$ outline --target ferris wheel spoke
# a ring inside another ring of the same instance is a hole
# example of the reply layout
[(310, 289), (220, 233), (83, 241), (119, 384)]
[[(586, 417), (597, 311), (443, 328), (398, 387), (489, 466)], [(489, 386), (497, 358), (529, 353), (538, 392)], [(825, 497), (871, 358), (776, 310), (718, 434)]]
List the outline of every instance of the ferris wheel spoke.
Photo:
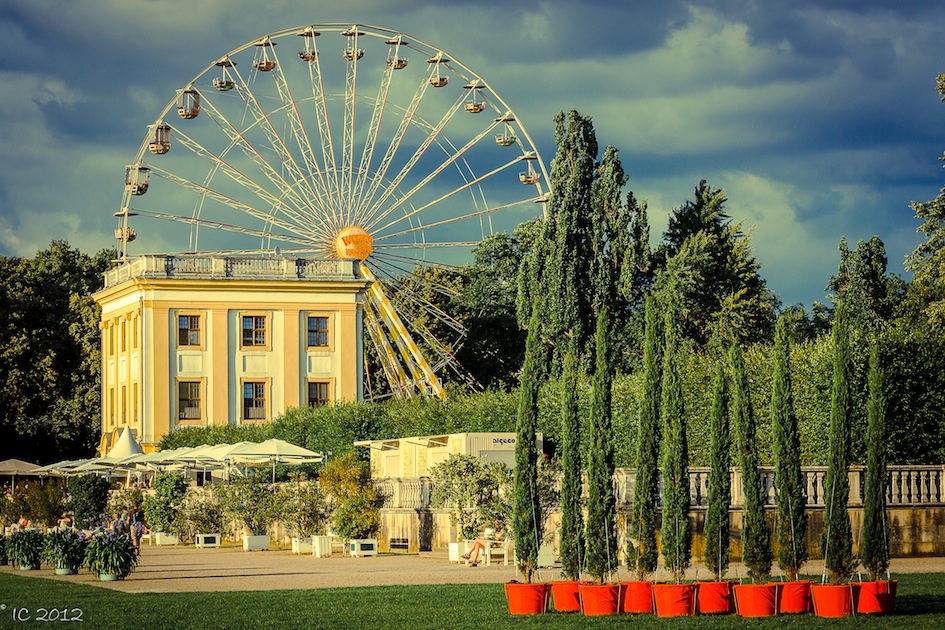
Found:
[[(219, 156), (210, 151), (179, 130), (177, 136), (181, 144), (196, 155), (210, 162), (234, 181), (253, 193), (275, 210), (279, 209), (282, 213), (296, 221), (302, 226), (306, 226), (315, 231), (330, 229), (328, 225), (323, 222), (317, 223), (317, 215), (311, 214), (304, 214), (274, 195)], [(255, 164), (265, 170), (268, 164), (254, 159)], [(258, 155), (258, 152), (254, 152), (249, 156)], [(158, 170), (169, 175), (167, 171)]]
[(178, 215), (136, 207), (128, 207), (129, 211), (140, 215), (189, 225), (207, 227), (222, 231), (252, 236), (267, 240), (275, 239), (287, 242), (298, 243), (308, 243), (317, 247), (317, 241), (291, 234), (279, 234), (266, 230), (241, 226), (190, 216)]
[(341, 179), (341, 191), (345, 195), (344, 208), (351, 208), (353, 201), (353, 191), (352, 186), (354, 162), (354, 142), (356, 131), (355, 120), (357, 89), (357, 72), (358, 62), (363, 54), (363, 50), (359, 48), (359, 37), (363, 34), (356, 25), (341, 34), (347, 38), (345, 53), (346, 62), (346, 76), (344, 100), (344, 110)]
[[(496, 206), (473, 212), (414, 227), (397, 232), (386, 234), (375, 238), (375, 242), (382, 242), (387, 239), (420, 232), (434, 228), (469, 219), (483, 216), (515, 207), (540, 202), (543, 198), (541, 195), (530, 199), (520, 200), (507, 204)], [(467, 185), (429, 204), (432, 205), (469, 186)], [(422, 208), (418, 208), (416, 212), (421, 212), (424, 208), (429, 206)], [(472, 185), (476, 182), (472, 182), (468, 185)]]
[[(391, 80), (396, 68), (390, 64), (383, 73), (381, 83), (379, 87), (365, 141), (358, 169), (358, 176), (352, 194), (352, 200), (361, 200), (368, 177), (380, 126), (386, 105)], [(358, 223), (359, 218), (357, 217), (359, 208), (353, 203), (349, 207), (348, 224), (354, 225)]]

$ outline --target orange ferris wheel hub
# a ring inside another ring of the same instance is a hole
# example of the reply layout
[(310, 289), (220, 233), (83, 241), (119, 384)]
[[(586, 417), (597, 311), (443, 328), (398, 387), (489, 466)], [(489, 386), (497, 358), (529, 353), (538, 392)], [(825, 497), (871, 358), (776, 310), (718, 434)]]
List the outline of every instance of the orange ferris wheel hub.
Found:
[(367, 259), (372, 252), (373, 246), (373, 238), (367, 231), (357, 226), (349, 226), (341, 230), (337, 235), (335, 241), (335, 250), (338, 256), (342, 258), (353, 258), (363, 261)]

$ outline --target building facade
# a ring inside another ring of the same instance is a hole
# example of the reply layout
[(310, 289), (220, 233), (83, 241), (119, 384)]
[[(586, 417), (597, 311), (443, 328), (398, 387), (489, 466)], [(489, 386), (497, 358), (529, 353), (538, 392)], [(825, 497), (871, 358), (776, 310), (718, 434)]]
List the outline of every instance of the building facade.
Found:
[(363, 347), (362, 334), (363, 295), (368, 282), (361, 277), (357, 260), (317, 260), (274, 257), (225, 257), (205, 255), (147, 255), (135, 257), (105, 274), (105, 287), (94, 296), (102, 309), (102, 453), (106, 452), (121, 429), (128, 426), (146, 451), (152, 451), (163, 436), (180, 428), (269, 423), (288, 408), (362, 400)]

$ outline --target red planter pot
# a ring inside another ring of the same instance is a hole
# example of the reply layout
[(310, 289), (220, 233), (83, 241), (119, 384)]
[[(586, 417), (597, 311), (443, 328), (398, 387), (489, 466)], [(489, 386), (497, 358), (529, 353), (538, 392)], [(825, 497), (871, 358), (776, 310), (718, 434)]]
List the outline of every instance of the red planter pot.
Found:
[(641, 614), (646, 613), (652, 613), (654, 609), (653, 594), (653, 583), (644, 581), (642, 582), (620, 582), (621, 589), (620, 600), (620, 610), (625, 613)]
[(856, 613), (873, 614), (892, 614), (895, 609), (895, 600), (898, 582), (894, 580), (883, 580), (872, 582), (854, 582), (854, 589), (856, 593)]
[(812, 609), (811, 604), (810, 590), (812, 583), (811, 581), (795, 581), (793, 582), (787, 582), (777, 583), (779, 606), (779, 612), (783, 614), (809, 613)]
[(581, 607), (585, 616), (613, 615), (618, 613), (620, 609), (620, 584), (581, 584), (579, 588)]
[(726, 581), (721, 582), (698, 582), (698, 587), (696, 601), (697, 612), (701, 614), (728, 614), (734, 611), (734, 602), (732, 589), (733, 583)]
[(738, 585), (734, 587), (736, 607), (738, 614), (743, 617), (762, 617), (773, 616), (777, 614), (777, 588), (775, 583), (767, 584), (750, 584)]
[(506, 583), (505, 588), (510, 614), (540, 614), (547, 611), (550, 589), (548, 584), (540, 583)]
[(580, 582), (572, 581), (564, 581), (560, 582), (552, 582), (550, 586), (554, 609), (559, 612), (579, 612), (581, 609), (581, 601), (579, 595), (579, 588)]
[(856, 588), (853, 584), (837, 585), (813, 584), (811, 588), (811, 597), (814, 614), (820, 617), (837, 618), (852, 614)]
[(655, 584), (653, 588), (656, 612), (659, 617), (668, 617), (687, 616), (695, 614), (697, 584)]

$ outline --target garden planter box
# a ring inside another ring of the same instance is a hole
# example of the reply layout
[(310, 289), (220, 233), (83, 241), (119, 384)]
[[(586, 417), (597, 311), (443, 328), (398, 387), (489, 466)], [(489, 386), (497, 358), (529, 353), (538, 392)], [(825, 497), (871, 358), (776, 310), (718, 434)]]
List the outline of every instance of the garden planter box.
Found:
[(894, 580), (881, 580), (872, 582), (858, 582), (854, 583), (856, 594), (856, 612), (866, 614), (892, 614), (895, 610), (895, 600), (898, 582)]
[(720, 582), (698, 582), (697, 599), (697, 612), (701, 614), (731, 614), (734, 610), (733, 583), (728, 581), (722, 581)]
[(812, 611), (810, 591), (812, 581), (796, 581), (794, 582), (785, 582), (777, 584), (779, 592), (778, 598), (779, 602), (779, 613), (784, 614), (791, 614), (806, 613)]
[(267, 550), (270, 548), (270, 540), (268, 535), (243, 535), (243, 547), (244, 551)]
[(472, 541), (460, 541), (456, 542), (452, 542), (448, 543), (449, 562), (453, 563), (461, 563), (465, 561), (462, 557), (469, 550)]
[(510, 614), (516, 615), (523, 614), (542, 614), (547, 610), (550, 592), (550, 585), (542, 583), (506, 583), (505, 588)]
[(620, 610), (620, 584), (581, 584), (579, 588), (581, 608), (585, 616), (597, 616), (617, 614)]
[(312, 554), (316, 557), (330, 557), (332, 553), (332, 536), (323, 535), (321, 536), (311, 536)]
[(695, 614), (697, 585), (693, 584), (654, 584), (653, 588), (656, 612), (659, 617), (668, 617), (687, 616)]
[(179, 545), (179, 535), (161, 532), (152, 532), (152, 536), (151, 543), (158, 545)]
[(653, 583), (644, 581), (628, 581), (626, 582), (621, 582), (621, 609), (623, 613), (642, 614), (646, 614), (653, 613), (654, 608), (653, 595)]
[(293, 554), (313, 554), (313, 546), (311, 537), (293, 537), (291, 540)]
[(820, 617), (835, 618), (843, 617), (851, 614), (853, 610), (853, 603), (856, 597), (855, 591), (856, 587), (850, 584), (839, 585), (813, 584), (811, 588), (811, 597), (814, 614)]
[(750, 584), (736, 585), (734, 588), (736, 607), (738, 614), (743, 617), (762, 617), (773, 616), (777, 614), (777, 588), (775, 583), (767, 584)]
[(580, 582), (573, 581), (550, 582), (551, 595), (554, 608), (557, 612), (577, 612), (581, 610), (579, 591)]
[(222, 535), (218, 534), (195, 534), (195, 546), (199, 548), (207, 548), (220, 547)]
[(353, 539), (349, 541), (349, 556), (356, 557), (377, 556), (377, 539)]

